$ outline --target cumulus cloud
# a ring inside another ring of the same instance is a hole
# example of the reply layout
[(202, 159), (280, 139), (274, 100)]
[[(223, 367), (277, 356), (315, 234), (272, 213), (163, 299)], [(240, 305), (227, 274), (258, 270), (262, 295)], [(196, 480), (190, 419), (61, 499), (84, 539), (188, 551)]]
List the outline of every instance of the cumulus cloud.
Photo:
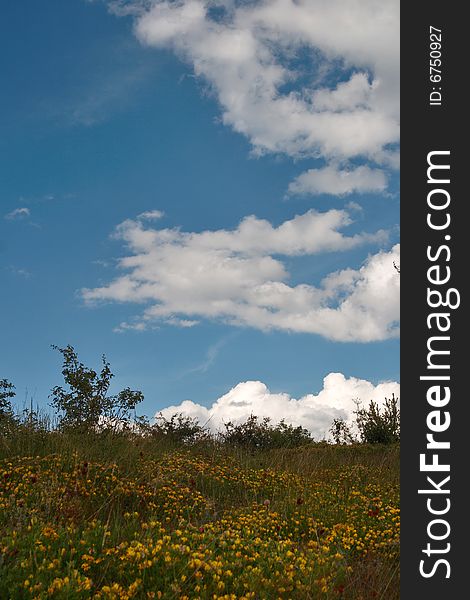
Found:
[(219, 100), (223, 122), (249, 139), (256, 153), (276, 152), (296, 157), (322, 157), (326, 159), (348, 159), (359, 156), (385, 164), (393, 162), (391, 148), (399, 140), (399, 2), (395, 0), (275, 0), (252, 2), (185, 0), (153, 0), (149, 2), (125, 2), (125, 13), (134, 15), (136, 36), (145, 45), (173, 50), (191, 64), (196, 75), (206, 81)]
[(289, 273), (283, 258), (347, 250), (368, 243), (386, 242), (387, 235), (384, 231), (346, 235), (341, 231), (353, 222), (347, 210), (331, 210), (322, 213), (311, 210), (275, 227), (265, 220), (252, 216), (244, 218), (236, 229), (195, 232), (184, 232), (178, 229), (157, 229), (145, 226), (141, 219), (126, 220), (117, 227), (114, 236), (125, 243), (131, 253), (119, 260), (118, 265), (125, 272), (103, 287), (81, 290), (85, 302), (113, 301), (139, 303), (143, 305), (140, 321), (149, 325), (162, 320), (179, 326), (192, 326), (201, 318), (216, 320), (239, 326), (246, 326), (264, 330), (274, 329), (318, 334), (333, 340), (344, 341), (363, 341), (382, 340), (398, 335), (399, 298), (399, 276), (392, 264), (399, 261), (399, 246), (370, 256), (358, 270), (348, 269), (330, 274), (317, 286), (307, 284), (289, 285)]
[(301, 195), (332, 194), (341, 196), (349, 194), (354, 192), (359, 193), (384, 192), (387, 187), (387, 178), (385, 172), (380, 169), (374, 169), (367, 166), (362, 166), (352, 169), (341, 169), (336, 166), (325, 166), (327, 167), (316, 169), (311, 169), (301, 174), (289, 185), (288, 193), (292, 195)]
[(262, 417), (270, 417), (274, 424), (284, 419), (289, 424), (305, 427), (312, 433), (315, 439), (321, 439), (328, 436), (328, 431), (335, 418), (342, 418), (352, 424), (356, 407), (355, 400), (359, 400), (365, 407), (372, 400), (382, 407), (385, 399), (393, 395), (399, 397), (399, 383), (390, 381), (375, 385), (366, 380), (351, 377), (347, 378), (342, 373), (330, 373), (323, 379), (323, 388), (316, 394), (308, 394), (298, 399), (292, 398), (288, 393), (272, 393), (265, 384), (259, 381), (240, 382), (227, 393), (219, 398), (208, 408), (186, 399), (181, 404), (168, 407), (159, 412), (167, 419), (177, 412), (198, 419), (201, 424), (206, 424), (214, 431), (219, 430), (225, 422), (231, 421), (235, 423), (243, 422), (252, 414)]
[(17, 208), (6, 214), (4, 218), (8, 220), (24, 219), (30, 216), (30, 209), (26, 207), (20, 207), (22, 208)]

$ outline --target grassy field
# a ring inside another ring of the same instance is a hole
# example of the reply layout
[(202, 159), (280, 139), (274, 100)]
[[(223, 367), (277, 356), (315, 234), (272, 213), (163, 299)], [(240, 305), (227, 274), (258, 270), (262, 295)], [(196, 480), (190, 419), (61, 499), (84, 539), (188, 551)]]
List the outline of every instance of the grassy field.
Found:
[(68, 436), (50, 432), (41, 437), (27, 436), (0, 442), (0, 598), (125, 599), (130, 598), (199, 599), (371, 599), (394, 600), (399, 598), (399, 446), (347, 446), (310, 445), (296, 449), (259, 452), (233, 451), (211, 443), (188, 449), (147, 440), (129, 440), (119, 436)]

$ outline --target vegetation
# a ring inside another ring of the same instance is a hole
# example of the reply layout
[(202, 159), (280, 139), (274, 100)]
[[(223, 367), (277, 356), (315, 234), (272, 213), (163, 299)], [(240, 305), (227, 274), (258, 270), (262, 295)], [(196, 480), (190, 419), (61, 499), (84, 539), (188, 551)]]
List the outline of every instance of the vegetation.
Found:
[(104, 354), (102, 358), (103, 365), (100, 373), (84, 366), (79, 360), (74, 348), (69, 345), (65, 348), (53, 347), (63, 355), (63, 365), (62, 374), (68, 389), (58, 386), (53, 388), (51, 396), (53, 406), (59, 414), (59, 428), (77, 431), (89, 430), (106, 423), (116, 427), (128, 424), (132, 413), (138, 403), (143, 400), (143, 394), (139, 391), (133, 391), (127, 388), (113, 396), (107, 395), (113, 375)]
[(0, 380), (0, 598), (23, 599), (139, 599), (194, 600), (292, 599), (399, 600), (399, 444), (399, 413), (394, 396), (381, 410), (374, 404), (356, 410), (356, 434), (338, 422), (338, 443), (314, 442), (306, 429), (251, 416), (244, 424), (228, 423), (218, 437), (194, 420), (183, 415), (159, 416), (154, 423), (131, 414), (142, 395), (128, 389), (116, 395), (108, 394), (112, 374), (105, 358), (99, 374), (80, 363), (72, 346), (62, 349), (64, 385), (52, 391), (52, 402), (57, 411), (58, 423), (30, 410), (17, 417), (11, 407), (15, 387), (6, 380)]
[(371, 401), (368, 408), (362, 408), (358, 402), (355, 415), (356, 434), (351, 426), (342, 419), (335, 419), (330, 430), (333, 440), (338, 444), (345, 444), (359, 442), (370, 444), (387, 444), (398, 443), (400, 440), (400, 412), (398, 399), (393, 394), (391, 399), (386, 398), (384, 405), (381, 409), (375, 402)]
[(276, 425), (272, 425), (270, 419), (266, 417), (262, 420), (252, 414), (244, 423), (234, 424), (231, 422), (225, 424), (225, 430), (220, 435), (222, 442), (231, 446), (237, 446), (252, 450), (264, 450), (272, 448), (288, 448), (297, 447), (313, 441), (309, 431), (300, 426), (295, 427), (282, 421)]
[(384, 407), (380, 409), (377, 404), (371, 401), (368, 409), (359, 408), (356, 413), (356, 421), (358, 426), (361, 441), (365, 443), (377, 443), (386, 444), (400, 441), (400, 412), (398, 406), (398, 400), (393, 394), (391, 399), (385, 399)]
[(0, 435), (6, 435), (17, 423), (16, 417), (14, 413), (11, 401), (15, 396), (14, 385), (4, 378), (0, 382)]

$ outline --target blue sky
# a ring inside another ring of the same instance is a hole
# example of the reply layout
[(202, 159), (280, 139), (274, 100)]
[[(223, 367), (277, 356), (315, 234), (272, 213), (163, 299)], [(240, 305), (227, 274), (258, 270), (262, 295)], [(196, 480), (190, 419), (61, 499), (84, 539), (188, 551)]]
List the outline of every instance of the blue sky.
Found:
[[(45, 6), (31, 0), (5, 5), (0, 26), (4, 49), (0, 57), (5, 93), (1, 95), (0, 266), (2, 277), (0, 375), (15, 383), (20, 405), (27, 393), (44, 407), (51, 387), (60, 383), (60, 356), (49, 346), (72, 344), (85, 364), (97, 366), (104, 352), (116, 374), (115, 387), (142, 389), (146, 399), (140, 410), (148, 415), (190, 399), (187, 409), (198, 417), (232, 389), (240, 390), (247, 408), (280, 416), (279, 398), (312, 398), (348, 416), (347, 395), (364, 393), (364, 401), (395, 389), (399, 380), (398, 337), (398, 281), (392, 265), (397, 256), (399, 212), (397, 153), (397, 24), (397, 3), (364, 1), (365, 10), (380, 6), (387, 34), (380, 39), (381, 13), (360, 29), (365, 17), (356, 14), (358, 33), (324, 40), (320, 32), (302, 30), (306, 20), (333, 22), (347, 11), (345, 2), (333, 2), (326, 15), (320, 2), (291, 4), (292, 23), (283, 25), (290, 0), (244, 6), (235, 3), (157, 2), (149, 9), (130, 1), (118, 10), (116, 3), (52, 0)], [(344, 375), (344, 387), (325, 395), (323, 380), (332, 371)], [(265, 386), (261, 391), (237, 385), (255, 380)], [(306, 403), (295, 419), (307, 423), (306, 408)], [(298, 121), (282, 118), (298, 111)], [(231, 414), (228, 399), (224, 418)]]

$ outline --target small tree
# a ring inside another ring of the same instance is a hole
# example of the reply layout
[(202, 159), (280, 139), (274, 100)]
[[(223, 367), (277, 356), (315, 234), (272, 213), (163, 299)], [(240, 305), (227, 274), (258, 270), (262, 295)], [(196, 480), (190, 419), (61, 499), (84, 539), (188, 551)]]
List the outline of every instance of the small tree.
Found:
[(392, 398), (388, 399), (386, 397), (384, 405), (381, 410), (377, 404), (371, 401), (368, 408), (359, 408), (355, 411), (356, 417), (356, 422), (359, 432), (360, 438), (362, 442), (372, 444), (377, 443), (388, 444), (400, 441), (400, 420), (399, 399), (392, 394)]
[(335, 419), (330, 429), (330, 433), (333, 439), (336, 444), (348, 444), (360, 442), (373, 444), (378, 443), (388, 444), (400, 441), (400, 420), (399, 399), (392, 394), (392, 398), (388, 399), (386, 397), (384, 405), (381, 409), (375, 402), (371, 401), (368, 408), (361, 408), (361, 404), (359, 400), (355, 400), (357, 409), (354, 411), (355, 419), (355, 424), (349, 424), (342, 418)]
[(87, 431), (102, 427), (121, 428), (129, 424), (131, 415), (137, 404), (143, 400), (143, 393), (126, 388), (116, 395), (108, 395), (111, 380), (113, 376), (109, 364), (103, 354), (102, 359), (103, 366), (99, 374), (92, 369), (85, 367), (78, 359), (77, 352), (69, 345), (65, 348), (51, 346), (63, 355), (63, 363), (62, 374), (68, 389), (58, 386), (54, 387), (50, 396), (52, 400), (51, 404), (59, 414), (59, 427), (63, 429)]
[(5, 378), (0, 381), (0, 418), (4, 416), (9, 415), (13, 413), (11, 402), (11, 398), (15, 397), (16, 394), (14, 390), (15, 386)]
[(16, 420), (14, 414), (11, 402), (11, 399), (15, 397), (15, 386), (5, 378), (0, 381), (0, 429), (4, 429), (14, 424)]
[(331, 435), (335, 444), (342, 445), (357, 442), (357, 438), (352, 431), (350, 425), (342, 418), (335, 418), (330, 429)]

